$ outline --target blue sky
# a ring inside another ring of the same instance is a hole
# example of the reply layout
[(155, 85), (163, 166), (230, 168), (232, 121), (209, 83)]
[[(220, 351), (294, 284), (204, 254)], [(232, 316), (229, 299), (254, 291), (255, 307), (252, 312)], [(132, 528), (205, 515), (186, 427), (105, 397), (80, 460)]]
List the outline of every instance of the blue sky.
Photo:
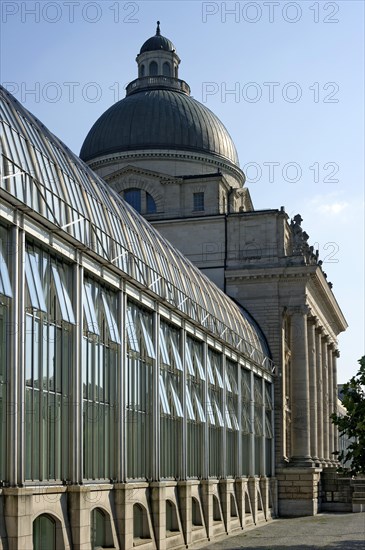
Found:
[(125, 2), (117, 1), (3, 1), (1, 5), (1, 82), (32, 112), (73, 150), (78, 154), (84, 138), (95, 120), (115, 101), (124, 98), (124, 86), (137, 76), (135, 58), (143, 42), (155, 32), (157, 18), (161, 21), (161, 33), (173, 41), (181, 60), (180, 77), (190, 84), (193, 96), (215, 112), (227, 127), (236, 144), (241, 165), (247, 172), (248, 186), (256, 208), (278, 208), (283, 204), (291, 217), (300, 212), (304, 220), (302, 226), (310, 236), (310, 243), (318, 249), (336, 297), (349, 323), (349, 330), (340, 337), (339, 382), (344, 382), (358, 369), (357, 360), (364, 352), (364, 7), (363, 1), (233, 2), (165, 1)]

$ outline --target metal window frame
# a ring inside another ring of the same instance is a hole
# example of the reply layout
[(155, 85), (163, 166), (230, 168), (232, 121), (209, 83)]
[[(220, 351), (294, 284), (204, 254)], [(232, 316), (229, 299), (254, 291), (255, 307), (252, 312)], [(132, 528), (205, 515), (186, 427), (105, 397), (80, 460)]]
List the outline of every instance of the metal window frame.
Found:
[(133, 318), (132, 311), (128, 306), (127, 308), (127, 317), (128, 321), (126, 324), (127, 335), (130, 347), (134, 352), (140, 353), (140, 349), (136, 328), (135, 323)]
[(208, 392), (207, 399), (207, 413), (209, 421), (209, 424), (215, 426), (216, 424), (213, 411), (212, 403)]
[(197, 408), (198, 415), (202, 423), (206, 423), (206, 416), (205, 416), (203, 407), (199, 399), (199, 397), (196, 390), (194, 390), (194, 396)]
[(76, 323), (71, 301), (66, 288), (62, 280), (60, 275), (58, 266), (52, 262), (51, 266), (51, 270), (56, 290), (56, 292), (61, 312), (62, 320), (75, 325)]
[(180, 401), (179, 397), (171, 379), (169, 381), (169, 386), (171, 394), (175, 409), (176, 415), (177, 417), (184, 418), (183, 408)]
[(207, 358), (207, 367), (208, 379), (210, 384), (215, 385), (215, 381), (214, 378), (213, 373), (210, 356), (209, 352), (208, 351)]
[(92, 297), (90, 283), (84, 281), (83, 286), (83, 303), (86, 320), (86, 328), (87, 332), (94, 334), (98, 336), (100, 335), (99, 325), (95, 308)]
[(10, 298), (12, 298), (13, 297), (9, 274), (6, 262), (4, 256), (3, 256), (1, 248), (0, 249), (0, 294), (1, 294)]
[(156, 359), (155, 349), (153, 343), (153, 342), (145, 324), (145, 321), (141, 315), (139, 319), (145, 344), (146, 346), (147, 354), (150, 358), (155, 359)]
[(195, 373), (190, 347), (188, 341), (186, 341), (185, 344), (185, 354), (187, 369), (190, 375), (195, 377)]
[(119, 332), (117, 324), (108, 302), (107, 297), (104, 292), (101, 292), (102, 301), (109, 332), (109, 337), (111, 341), (115, 343), (120, 345), (121, 341)]
[(162, 358), (162, 362), (167, 365), (171, 366), (171, 362), (168, 351), (164, 332), (162, 328), (162, 326), (161, 325), (159, 330), (160, 340), (160, 351)]
[(25, 258), (25, 273), (28, 286), (29, 294), (31, 302), (33, 308), (47, 313), (47, 310), (45, 298), (39, 272), (37, 268), (37, 264), (35, 256), (28, 251), (26, 251)]
[(161, 402), (163, 412), (168, 415), (171, 415), (171, 412), (167, 396), (167, 394), (162, 374), (160, 374), (159, 377), (159, 384), (160, 404)]
[(170, 340), (173, 353), (175, 361), (175, 365), (178, 370), (183, 371), (183, 367), (181, 358), (172, 334), (170, 334)]
[(189, 387), (187, 383), (186, 385), (186, 402), (187, 418), (191, 420), (196, 420), (194, 412), (194, 410), (191, 397)]

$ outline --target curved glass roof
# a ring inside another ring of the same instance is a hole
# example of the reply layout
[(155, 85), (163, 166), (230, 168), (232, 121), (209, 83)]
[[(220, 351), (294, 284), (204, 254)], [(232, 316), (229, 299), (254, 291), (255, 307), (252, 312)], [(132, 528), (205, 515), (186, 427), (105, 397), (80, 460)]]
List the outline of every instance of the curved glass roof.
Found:
[(225, 341), (254, 362), (267, 369), (272, 370), (272, 363), (263, 344), (264, 339), (258, 328), (240, 312), (240, 308), (168, 242), (141, 216), (131, 207), (39, 121), (32, 115), (10, 94), (0, 87), (1, 103), (1, 141), (3, 158), (1, 188), (8, 193), (9, 200), (20, 205), (26, 205), (43, 219), (50, 223), (77, 246), (94, 253), (154, 294), (203, 326), (215, 336)]

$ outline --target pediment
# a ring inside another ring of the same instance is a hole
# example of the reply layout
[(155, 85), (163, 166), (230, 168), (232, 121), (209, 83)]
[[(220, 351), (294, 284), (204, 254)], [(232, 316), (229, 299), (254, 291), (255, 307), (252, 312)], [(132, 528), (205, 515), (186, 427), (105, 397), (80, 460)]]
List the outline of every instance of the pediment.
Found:
[(138, 187), (137, 182), (141, 183), (145, 181), (153, 183), (159, 182), (164, 184), (167, 180), (171, 181), (171, 176), (167, 174), (146, 169), (142, 169), (132, 165), (128, 165), (111, 173), (104, 177), (105, 181), (111, 184), (113, 184), (116, 180), (133, 185), (133, 181)]

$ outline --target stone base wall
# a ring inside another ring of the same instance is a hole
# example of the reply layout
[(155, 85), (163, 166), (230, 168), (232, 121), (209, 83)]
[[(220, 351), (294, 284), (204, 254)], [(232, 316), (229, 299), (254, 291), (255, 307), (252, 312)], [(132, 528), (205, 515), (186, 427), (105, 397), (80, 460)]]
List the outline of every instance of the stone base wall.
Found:
[(307, 516), (317, 514), (319, 510), (319, 487), (321, 468), (300, 468), (288, 467), (276, 470), (276, 477), (278, 485), (278, 515), (283, 517), (286, 516)]
[(320, 491), (321, 505), (321, 511), (336, 512), (365, 512), (365, 478), (360, 477), (353, 479), (348, 477), (344, 477), (336, 472), (336, 470), (328, 468), (322, 472), (321, 477)]
[(274, 479), (252, 477), (227, 480), (191, 480), (183, 482), (168, 481), (151, 483), (99, 484), (76, 486), (60, 486), (9, 488), (0, 488), (0, 550), (30, 550), (33, 546), (33, 521), (43, 513), (51, 517), (56, 525), (56, 550), (89, 550), (91, 546), (91, 518), (93, 510), (98, 509), (105, 517), (106, 546), (116, 549), (131, 550), (137, 546), (147, 550), (162, 550), (187, 548), (198, 542), (214, 541), (269, 520), (276, 515), (276, 485)]

